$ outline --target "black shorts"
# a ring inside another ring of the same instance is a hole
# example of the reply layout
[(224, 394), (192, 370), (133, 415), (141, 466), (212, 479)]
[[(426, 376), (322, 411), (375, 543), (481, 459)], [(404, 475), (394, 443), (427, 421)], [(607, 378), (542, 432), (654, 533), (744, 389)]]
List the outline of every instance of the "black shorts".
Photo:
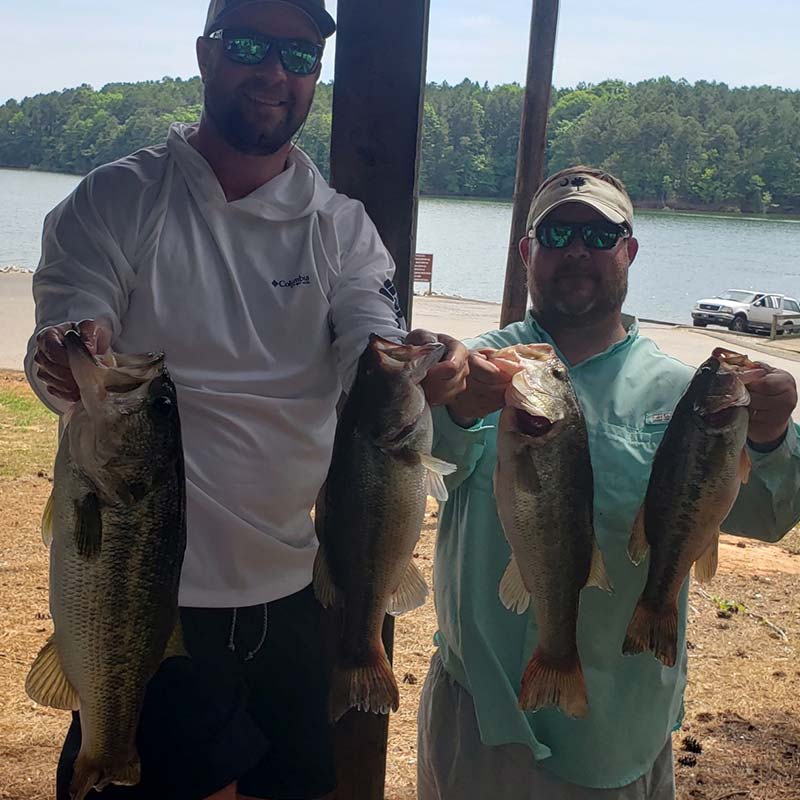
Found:
[[(171, 658), (164, 662), (148, 686), (137, 736), (142, 769), (141, 782), (135, 787), (108, 786), (102, 793), (91, 792), (88, 797), (118, 800), (201, 800), (237, 780), (240, 794), (275, 800), (302, 800), (324, 796), (336, 787), (331, 731), (328, 721), (328, 675), (323, 654), (320, 609), (310, 586), (294, 595), (266, 604), (245, 608), (233, 609), (180, 609), (185, 643), (191, 658)], [(69, 800), (69, 785), (81, 738), (79, 715), (74, 713), (57, 769), (57, 800)]]

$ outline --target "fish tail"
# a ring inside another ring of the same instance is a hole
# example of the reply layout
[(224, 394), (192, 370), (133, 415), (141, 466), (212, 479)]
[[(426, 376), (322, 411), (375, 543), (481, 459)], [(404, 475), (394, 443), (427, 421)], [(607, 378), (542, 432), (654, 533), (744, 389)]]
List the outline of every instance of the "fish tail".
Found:
[(577, 653), (572, 657), (556, 659), (537, 649), (528, 664), (522, 679), (519, 697), (519, 705), (522, 710), (533, 711), (546, 706), (558, 706), (569, 716), (577, 718), (585, 717), (588, 712), (588, 703), (586, 686), (579, 658)]
[(648, 606), (644, 600), (640, 599), (635, 609), (627, 631), (623, 646), (623, 653), (632, 654), (650, 651), (669, 668), (676, 664), (678, 631), (678, 619), (677, 604), (673, 603), (665, 608), (656, 610)]
[(377, 714), (388, 714), (390, 709), (396, 711), (399, 706), (399, 691), (393, 670), (382, 647), (367, 664), (352, 666), (335, 665), (332, 677), (330, 708), (331, 720), (336, 721), (351, 708), (356, 708), (362, 711), (370, 711)]
[(110, 765), (80, 754), (76, 758), (70, 789), (71, 800), (83, 800), (93, 788), (100, 791), (109, 784), (115, 784), (127, 786), (133, 786), (139, 783), (141, 775), (140, 759), (138, 753), (134, 750), (130, 755), (128, 760), (120, 764)]

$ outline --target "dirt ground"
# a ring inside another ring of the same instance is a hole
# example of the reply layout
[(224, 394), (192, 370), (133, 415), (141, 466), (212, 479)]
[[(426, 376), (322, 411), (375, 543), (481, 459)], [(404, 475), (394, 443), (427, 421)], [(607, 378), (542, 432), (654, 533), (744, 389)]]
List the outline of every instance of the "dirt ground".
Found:
[[(719, 573), (709, 586), (691, 588), (689, 628), (689, 683), (684, 726), (674, 737), (679, 800), (800, 800), (800, 664), (796, 655), (800, 634), (800, 532), (792, 533), (777, 546), (724, 537)], [(49, 800), (52, 796), (55, 765), (68, 714), (36, 706), (24, 693), (23, 686), (29, 665), (53, 627), (48, 613), (47, 556), (39, 530), (40, 515), (49, 492), (56, 423), (32, 397), (19, 373), (0, 373), (0, 704), (0, 797), (15, 800)], [(401, 685), (401, 708), (391, 719), (386, 800), (415, 799), (416, 741), (416, 706), (433, 648), (435, 619), (432, 603), (397, 620), (395, 670)], [(436, 519), (431, 505), (416, 557), (430, 583)]]

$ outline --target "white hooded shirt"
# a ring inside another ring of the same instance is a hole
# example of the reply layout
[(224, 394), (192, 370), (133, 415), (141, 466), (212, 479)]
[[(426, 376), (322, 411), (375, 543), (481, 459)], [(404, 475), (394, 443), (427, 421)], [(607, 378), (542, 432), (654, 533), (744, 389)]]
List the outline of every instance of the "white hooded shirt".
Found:
[[(343, 386), (348, 387), (371, 332), (399, 341), (404, 325), (392, 281), (394, 265), (361, 204), (332, 190), (306, 155), (294, 148), (284, 172), (242, 199), (228, 202), (210, 165), (188, 142), (194, 126), (172, 126), (166, 145), (149, 148), (93, 171), (45, 220), (41, 262), (35, 274), (36, 333), (50, 325), (104, 316), (112, 325), (112, 349), (130, 353), (163, 351), (178, 394), (186, 466), (188, 539), (180, 586), (181, 606), (241, 608), (288, 596), (309, 584), (317, 545), (310, 513), (330, 462), (336, 419), (335, 407)], [(29, 344), (25, 372), (41, 399), (55, 410), (65, 410), (35, 378), (35, 333)]]

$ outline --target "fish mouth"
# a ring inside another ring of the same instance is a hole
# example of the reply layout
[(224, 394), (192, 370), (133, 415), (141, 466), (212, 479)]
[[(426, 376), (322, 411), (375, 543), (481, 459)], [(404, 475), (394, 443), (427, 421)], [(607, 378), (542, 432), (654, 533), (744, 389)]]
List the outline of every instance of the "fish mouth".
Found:
[(735, 408), (749, 406), (750, 396), (746, 384), (759, 379), (765, 375), (766, 371), (753, 362), (745, 355), (722, 348), (716, 348), (701, 368), (709, 372), (708, 394), (695, 400), (694, 409), (711, 427), (723, 427), (733, 419)]
[(76, 366), (80, 369), (83, 364), (90, 363), (93, 367), (97, 361), (96, 357), (91, 353), (81, 337), (78, 331), (73, 329), (66, 332), (63, 339), (63, 342), (68, 355), (71, 369)]
[(446, 351), (446, 346), (438, 342), (433, 342), (420, 345), (402, 344), (390, 341), (375, 334), (371, 334), (369, 345), (381, 368), (385, 371), (399, 373), (405, 371), (409, 372), (411, 380), (416, 384), (420, 383), (426, 376), (429, 369), (441, 360)]
[(498, 350), (488, 356), (490, 362), (510, 379), (505, 392), (505, 405), (515, 410), (515, 428), (522, 434), (535, 437), (545, 434), (557, 423), (565, 417), (562, 398), (548, 389), (543, 380), (549, 365), (561, 365), (552, 345), (544, 343), (524, 345), (515, 345)]
[(516, 427), (518, 431), (528, 437), (537, 438), (545, 435), (557, 424), (558, 420), (552, 420), (546, 416), (533, 414), (519, 408), (514, 408)]
[(121, 398), (138, 396), (142, 387), (147, 386), (163, 369), (164, 353), (149, 353), (141, 355), (118, 354), (111, 351), (101, 355), (93, 355), (75, 329), (67, 332), (64, 337), (64, 343), (71, 372), (80, 391), (82, 404), (89, 414), (99, 413), (102, 402), (110, 395), (115, 395)]
[(747, 385), (764, 377), (768, 371), (761, 365), (750, 360), (748, 356), (722, 347), (713, 349), (711, 358), (719, 362), (719, 371), (735, 374), (743, 384)]
[(552, 346), (548, 344), (523, 344), (506, 347), (498, 350), (491, 354), (488, 358), (500, 371), (510, 376), (516, 374), (525, 368), (525, 361), (546, 362), (555, 359), (556, 355)]
[(514, 374), (505, 392), (505, 403), (532, 418), (542, 420), (538, 425), (546, 423), (551, 426), (566, 416), (561, 406), (561, 399), (545, 389), (531, 372), (524, 369)]

